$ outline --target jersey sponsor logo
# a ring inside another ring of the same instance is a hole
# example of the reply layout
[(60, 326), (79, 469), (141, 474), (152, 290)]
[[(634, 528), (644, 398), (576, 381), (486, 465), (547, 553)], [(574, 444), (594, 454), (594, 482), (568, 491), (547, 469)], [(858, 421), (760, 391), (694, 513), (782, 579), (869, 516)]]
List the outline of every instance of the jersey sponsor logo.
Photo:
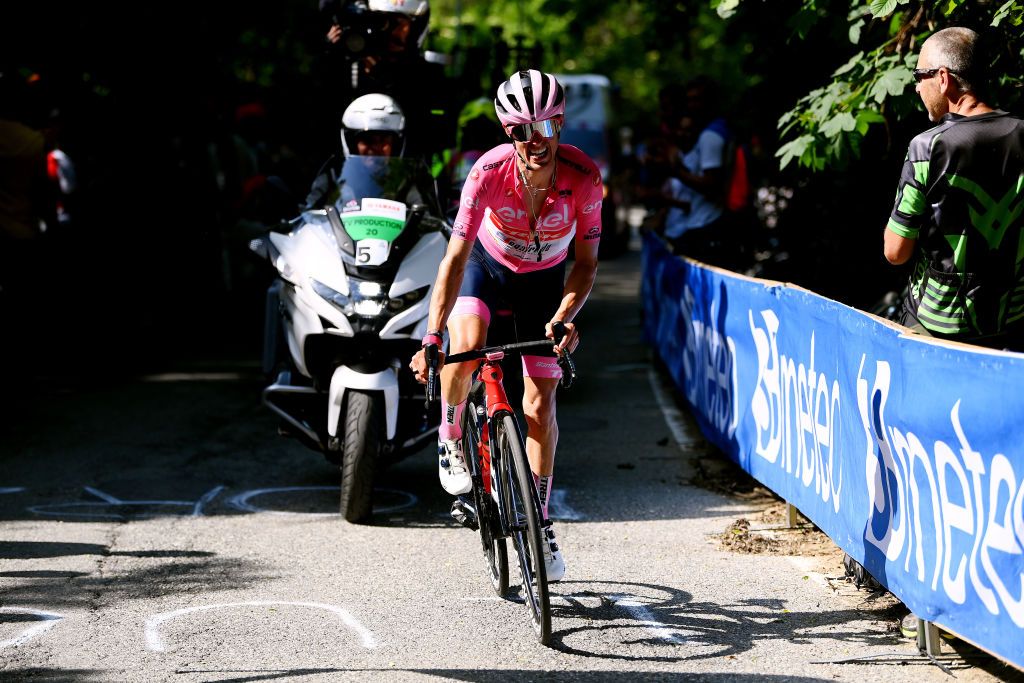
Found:
[(593, 169), (574, 162), (567, 159), (560, 154), (557, 157), (559, 163), (563, 164), (585, 175), (589, 175), (593, 170)]
[(452, 227), (452, 234), (457, 237), (464, 239), (468, 236), (468, 227), (465, 223), (455, 222)]
[(600, 239), (602, 229), (600, 225), (596, 225), (589, 229), (589, 230), (584, 236), (584, 241), (591, 241)]
[(489, 171), (498, 168), (505, 162), (503, 161), (483, 165), (482, 168), (483, 171)]
[(481, 175), (479, 170), (473, 170), (470, 175), (470, 178), (475, 181), (480, 179), (480, 175)]
[(602, 181), (600, 173), (595, 173), (592, 180), (594, 186), (596, 187), (600, 185)]
[[(570, 220), (568, 203), (562, 203), (561, 212), (552, 213), (537, 221), (538, 228), (555, 228), (564, 226), (569, 224)], [(526, 220), (527, 216), (526, 210), (506, 206), (495, 210), (496, 216), (502, 220), (506, 224), (513, 221), (521, 221)]]
[(472, 195), (462, 197), (461, 202), (462, 206), (471, 209), (475, 209), (478, 207), (479, 201), (477, 197)]
[(603, 201), (599, 199), (598, 201), (588, 204), (583, 207), (582, 212), (584, 215), (588, 215), (601, 208)]

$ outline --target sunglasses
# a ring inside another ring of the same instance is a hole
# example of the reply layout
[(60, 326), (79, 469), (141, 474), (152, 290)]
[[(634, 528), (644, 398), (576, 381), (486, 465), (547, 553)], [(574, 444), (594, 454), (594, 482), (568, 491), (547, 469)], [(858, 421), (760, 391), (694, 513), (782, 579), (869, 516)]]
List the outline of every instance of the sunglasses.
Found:
[(913, 69), (913, 76), (916, 82), (920, 83), (927, 79), (932, 77), (939, 72), (941, 68), (946, 68), (947, 72), (955, 75), (959, 75), (958, 73), (945, 67), (938, 67), (940, 68), (924, 69)]
[(515, 125), (509, 128), (509, 133), (513, 140), (520, 142), (526, 142), (532, 139), (534, 133), (539, 133), (542, 137), (547, 138), (553, 137), (559, 133), (561, 128), (561, 122), (557, 119), (553, 118), (531, 123)]

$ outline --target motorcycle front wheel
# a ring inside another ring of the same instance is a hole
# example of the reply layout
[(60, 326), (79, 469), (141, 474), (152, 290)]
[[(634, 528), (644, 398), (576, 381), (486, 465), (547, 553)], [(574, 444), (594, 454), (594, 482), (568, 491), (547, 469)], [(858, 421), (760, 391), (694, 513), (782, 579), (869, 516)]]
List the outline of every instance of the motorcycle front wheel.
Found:
[(341, 467), (340, 498), (340, 513), (346, 521), (354, 523), (365, 521), (371, 516), (374, 472), (382, 441), (383, 404), (380, 394), (349, 390), (347, 394), (347, 407), (344, 416), (344, 430), (338, 430), (345, 435)]

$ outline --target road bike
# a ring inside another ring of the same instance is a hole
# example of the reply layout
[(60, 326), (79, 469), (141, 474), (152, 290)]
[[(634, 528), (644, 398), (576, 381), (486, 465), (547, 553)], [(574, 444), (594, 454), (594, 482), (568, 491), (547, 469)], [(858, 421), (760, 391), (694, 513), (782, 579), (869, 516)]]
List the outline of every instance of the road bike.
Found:
[[(452, 516), (464, 526), (479, 531), (491, 585), (498, 597), (507, 598), (509, 589), (509, 565), (506, 539), (510, 539), (518, 559), (523, 597), (529, 612), (534, 633), (541, 644), (548, 644), (551, 633), (551, 618), (548, 585), (542, 545), (545, 541), (542, 529), (550, 523), (542, 520), (541, 505), (519, 426), (504, 389), (501, 363), (507, 352), (556, 344), (565, 334), (564, 325), (556, 324), (553, 329), (556, 342), (549, 339), (488, 347), (448, 356), (445, 363), (483, 361), (478, 371), (463, 414), (463, 451), (471, 474), (472, 488), (468, 495), (458, 497), (452, 506)], [(568, 351), (559, 354), (558, 363), (562, 370), (561, 386), (568, 388), (576, 378), (575, 365)], [(428, 352), (427, 402), (434, 396), (436, 357), (432, 360)]]

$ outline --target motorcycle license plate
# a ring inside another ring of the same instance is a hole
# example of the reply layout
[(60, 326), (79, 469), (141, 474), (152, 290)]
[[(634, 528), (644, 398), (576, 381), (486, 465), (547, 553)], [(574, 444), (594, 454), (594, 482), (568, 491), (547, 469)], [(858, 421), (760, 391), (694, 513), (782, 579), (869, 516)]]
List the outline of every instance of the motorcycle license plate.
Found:
[(357, 264), (361, 266), (377, 266), (386, 262), (388, 258), (391, 244), (388, 240), (372, 239), (359, 240), (356, 244), (355, 256)]

